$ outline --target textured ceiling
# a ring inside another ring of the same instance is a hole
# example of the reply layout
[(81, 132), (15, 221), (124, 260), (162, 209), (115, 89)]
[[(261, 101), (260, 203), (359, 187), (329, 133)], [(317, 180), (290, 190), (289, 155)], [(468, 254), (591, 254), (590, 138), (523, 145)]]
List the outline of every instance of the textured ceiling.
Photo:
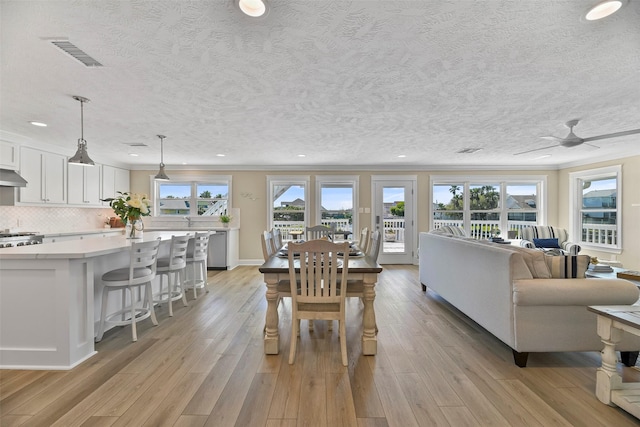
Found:
[[(513, 153), (553, 145), (540, 136), (566, 136), (565, 121), (580, 118), (575, 134), (584, 137), (640, 128), (640, 1), (631, 0), (616, 15), (591, 23), (580, 18), (596, 0), (526, 0), (317, 1), (271, 0), (269, 15), (255, 20), (242, 15), (231, 0), (191, 1), (1, 1), (0, 138), (40, 147), (57, 146), (73, 154), (80, 131), (80, 106), (72, 94), (92, 99), (84, 108), (84, 135), (95, 161), (127, 163), (134, 168), (160, 163), (160, 141), (155, 135), (166, 134), (164, 160), (168, 167), (199, 166), (317, 167), (357, 168), (531, 166), (557, 167), (640, 153), (640, 134), (592, 142), (598, 146), (559, 147), (518, 156)], [(65, 38), (105, 65), (101, 68), (86, 68), (51, 45), (46, 38)], [(464, 148), (483, 148), (475, 154), (456, 154)], [(27, 123), (33, 119), (49, 125), (40, 129)], [(147, 144), (134, 149), (127, 144)]]

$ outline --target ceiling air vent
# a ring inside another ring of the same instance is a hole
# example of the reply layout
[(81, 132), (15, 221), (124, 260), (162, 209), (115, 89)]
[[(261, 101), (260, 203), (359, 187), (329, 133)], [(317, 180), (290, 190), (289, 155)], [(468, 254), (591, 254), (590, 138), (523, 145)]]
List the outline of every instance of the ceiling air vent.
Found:
[(458, 151), (457, 152), (457, 153), (462, 154), (472, 154), (481, 150), (483, 149), (481, 148), (465, 148)]
[(135, 142), (131, 143), (122, 143), (130, 147), (147, 147), (148, 145), (143, 143)]
[(103, 65), (80, 49), (70, 42), (65, 40), (52, 40), (51, 43), (60, 49), (64, 52), (83, 64), (87, 67), (102, 67)]

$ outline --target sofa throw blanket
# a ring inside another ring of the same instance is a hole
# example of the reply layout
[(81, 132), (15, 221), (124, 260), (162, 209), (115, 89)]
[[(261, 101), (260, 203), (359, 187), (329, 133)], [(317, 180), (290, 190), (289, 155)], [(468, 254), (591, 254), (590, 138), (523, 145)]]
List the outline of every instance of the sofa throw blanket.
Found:
[(552, 278), (585, 278), (585, 274), (590, 262), (590, 257), (587, 255), (559, 255), (554, 256), (544, 256), (551, 273)]

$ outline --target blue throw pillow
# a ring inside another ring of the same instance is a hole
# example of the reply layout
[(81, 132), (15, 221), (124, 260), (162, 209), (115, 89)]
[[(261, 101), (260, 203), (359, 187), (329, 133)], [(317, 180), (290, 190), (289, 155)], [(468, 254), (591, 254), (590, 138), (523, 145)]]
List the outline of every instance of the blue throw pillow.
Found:
[(536, 248), (551, 248), (560, 249), (559, 243), (557, 238), (537, 239), (533, 238), (533, 242)]

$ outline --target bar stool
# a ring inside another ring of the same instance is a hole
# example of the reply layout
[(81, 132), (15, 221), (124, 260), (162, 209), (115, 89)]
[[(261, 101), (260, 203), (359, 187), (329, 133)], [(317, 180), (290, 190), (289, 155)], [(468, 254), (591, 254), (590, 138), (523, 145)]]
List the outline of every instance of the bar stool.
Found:
[[(169, 257), (158, 258), (156, 274), (160, 277), (160, 283), (159, 292), (154, 295), (154, 303), (161, 304), (167, 302), (169, 310), (169, 317), (173, 316), (172, 302), (181, 299), (184, 306), (188, 306), (186, 298), (186, 293), (184, 289), (184, 284), (186, 280), (187, 251), (188, 243), (192, 236), (187, 235), (183, 236), (172, 236)], [(164, 289), (164, 276), (167, 276), (167, 287), (166, 292)]]
[(207, 261), (209, 236), (212, 232), (209, 231), (205, 232), (197, 232), (194, 239), (190, 240), (186, 258), (187, 266), (191, 266), (192, 272), (192, 279), (190, 282), (189, 288), (193, 287), (194, 295), (194, 299), (197, 299), (197, 289), (204, 289), (208, 294), (207, 271)]
[[(132, 328), (132, 341), (137, 341), (136, 323), (150, 317), (154, 325), (158, 325), (153, 306), (153, 299), (151, 281), (156, 277), (157, 255), (160, 243), (160, 239), (152, 241), (132, 243), (130, 254), (130, 263), (128, 267), (116, 269), (103, 274), (101, 280), (103, 285), (101, 313), (96, 342), (102, 341), (106, 323), (122, 326), (130, 324)], [(107, 316), (106, 312), (109, 292), (120, 290), (122, 294), (122, 302), (121, 309)], [(137, 306), (132, 288), (140, 288), (145, 287), (145, 300), (141, 308)], [(129, 290), (130, 306), (126, 306), (126, 290)], [(121, 316), (121, 320), (114, 320), (119, 315)], [(128, 320), (125, 315), (129, 314)]]

